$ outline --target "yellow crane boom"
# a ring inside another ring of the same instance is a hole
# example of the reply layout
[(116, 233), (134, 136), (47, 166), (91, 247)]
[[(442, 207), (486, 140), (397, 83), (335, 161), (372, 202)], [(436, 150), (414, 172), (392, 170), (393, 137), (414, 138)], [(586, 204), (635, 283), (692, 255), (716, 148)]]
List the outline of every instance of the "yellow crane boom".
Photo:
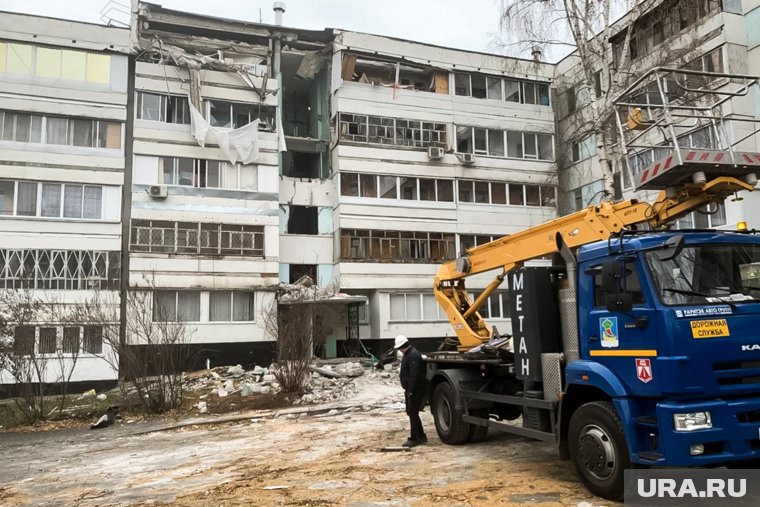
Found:
[[(491, 339), (493, 331), (477, 310), (499, 286), (509, 271), (522, 266), (524, 262), (557, 252), (556, 236), (558, 232), (570, 248), (606, 239), (627, 228), (646, 226), (652, 229), (663, 229), (675, 220), (704, 205), (723, 202), (730, 195), (742, 190), (753, 191), (755, 182), (749, 177), (746, 181), (730, 176), (719, 176), (702, 183), (685, 183), (662, 191), (653, 203), (641, 202), (635, 199), (615, 203), (605, 202), (547, 222), (510, 236), (503, 237), (486, 244), (470, 248), (454, 261), (443, 264), (435, 277), (433, 289), (438, 302), (444, 309), (458, 337), (460, 351), (468, 350)], [(468, 296), (464, 282), (466, 277), (501, 268), (499, 274), (473, 302)]]

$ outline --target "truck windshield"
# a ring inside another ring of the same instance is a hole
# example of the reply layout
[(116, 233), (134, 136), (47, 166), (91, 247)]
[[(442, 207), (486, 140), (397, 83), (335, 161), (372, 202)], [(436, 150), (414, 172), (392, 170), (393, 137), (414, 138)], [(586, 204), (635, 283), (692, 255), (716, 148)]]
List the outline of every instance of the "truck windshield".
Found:
[(660, 260), (669, 250), (654, 250), (645, 254), (660, 300), (667, 305), (734, 304), (748, 302), (760, 302), (760, 245), (700, 245), (684, 247), (680, 254), (670, 260)]

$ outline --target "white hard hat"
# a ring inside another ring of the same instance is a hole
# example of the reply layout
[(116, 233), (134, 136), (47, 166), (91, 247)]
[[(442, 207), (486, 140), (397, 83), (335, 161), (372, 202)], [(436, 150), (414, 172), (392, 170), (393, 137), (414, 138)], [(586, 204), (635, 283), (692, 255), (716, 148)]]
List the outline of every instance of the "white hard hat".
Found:
[(406, 336), (402, 334), (395, 336), (395, 340), (394, 347), (396, 349), (398, 349), (408, 344), (408, 340)]

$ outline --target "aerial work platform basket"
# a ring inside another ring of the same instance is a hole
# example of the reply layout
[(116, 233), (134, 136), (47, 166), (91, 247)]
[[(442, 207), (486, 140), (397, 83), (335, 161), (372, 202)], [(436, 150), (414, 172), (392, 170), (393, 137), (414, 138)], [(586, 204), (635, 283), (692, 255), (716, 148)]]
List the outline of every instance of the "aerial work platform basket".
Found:
[(698, 184), (723, 176), (736, 177), (754, 186), (757, 182), (757, 174), (760, 169), (760, 152), (758, 148), (760, 125), (752, 106), (753, 93), (760, 94), (759, 78), (755, 76), (717, 73), (683, 69), (655, 68), (643, 75), (621, 93), (614, 103), (617, 110), (616, 118), (622, 150), (625, 156), (627, 174), (635, 190), (666, 190), (690, 183)]

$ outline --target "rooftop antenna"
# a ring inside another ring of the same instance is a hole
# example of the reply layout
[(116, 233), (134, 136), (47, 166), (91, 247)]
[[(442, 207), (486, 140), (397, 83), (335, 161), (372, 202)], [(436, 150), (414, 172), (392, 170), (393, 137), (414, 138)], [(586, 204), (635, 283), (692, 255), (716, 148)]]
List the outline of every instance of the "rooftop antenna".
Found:
[(262, 9), (260, 7), (259, 9), (259, 23), (263, 23), (262, 13)]

